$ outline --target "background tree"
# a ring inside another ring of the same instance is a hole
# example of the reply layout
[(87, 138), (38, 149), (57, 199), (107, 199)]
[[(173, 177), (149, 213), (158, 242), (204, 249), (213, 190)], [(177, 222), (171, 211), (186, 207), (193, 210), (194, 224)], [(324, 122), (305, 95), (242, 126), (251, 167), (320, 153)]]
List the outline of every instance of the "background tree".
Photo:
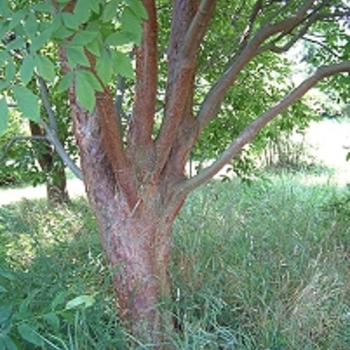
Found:
[[(9, 127), (4, 135), (0, 137), (0, 163), (2, 164), (0, 174), (0, 186), (6, 186), (21, 185), (30, 184), (34, 186), (42, 183), (46, 184), (47, 199), (54, 204), (62, 204), (69, 201), (69, 197), (67, 189), (67, 181), (64, 163), (54, 149), (46, 135), (45, 130), (41, 125), (33, 121), (24, 122), (17, 116), (11, 118)], [(70, 113), (66, 113), (58, 118), (59, 135), (62, 143), (73, 157), (76, 152), (76, 148), (72, 142), (72, 132), (67, 121)], [(57, 107), (60, 112), (67, 111), (67, 107), (57, 102)]]
[[(3, 91), (9, 91), (0, 102), (2, 116), (6, 115), (6, 101), (14, 99), (22, 113), (30, 119), (43, 123), (48, 136), (60, 154), (69, 162), (62, 146), (49, 124), (40, 119), (38, 99), (26, 86), (33, 76), (45, 79), (49, 91), (66, 90), (88, 199), (97, 221), (102, 244), (113, 272), (114, 285), (118, 300), (119, 315), (134, 335), (151, 338), (155, 342), (160, 341), (166, 327), (172, 322), (157, 310), (157, 302), (162, 298), (170, 298), (170, 283), (167, 272), (171, 251), (171, 227), (188, 194), (197, 187), (207, 182), (269, 123), (299, 99), (321, 80), (337, 74), (350, 72), (350, 63), (346, 46), (347, 34), (340, 24), (349, 18), (350, 9), (345, 1), (311, 0), (284, 1), (254, 1), (174, 0), (171, 10), (171, 24), (159, 28), (157, 19), (163, 11), (170, 11), (169, 4), (152, 0), (98, 0), (59, 0), (52, 2), (34, 1), (24, 8), (17, 8), (17, 2), (1, 2), (1, 33), (16, 32), (17, 38), (12, 43), (3, 45), (0, 62), (4, 68)], [(308, 33), (315, 33), (325, 37), (323, 46), (336, 39), (341, 57), (332, 59), (297, 86), (276, 99), (268, 99), (263, 112), (259, 108), (254, 113), (251, 107), (240, 110), (240, 103), (232, 104), (232, 114), (237, 122), (237, 129), (231, 141), (212, 164), (191, 178), (187, 176), (185, 169), (191, 151), (204, 131), (219, 115), (231, 88), (243, 99), (263, 99), (264, 77), (262, 72), (259, 96), (255, 91), (256, 86), (245, 84), (244, 77), (252, 73), (258, 64), (288, 50)], [(129, 59), (131, 51), (135, 72), (133, 105), (126, 114), (130, 116), (124, 126), (117, 112), (123, 91), (112, 84), (118, 74), (130, 78), (133, 70)], [(10, 53), (25, 46), (25, 56), (18, 72)], [(56, 114), (48, 96), (42, 95), (43, 104), (51, 116)], [(166, 64), (166, 79), (158, 80), (158, 64)], [(197, 80), (204, 78), (206, 87), (197, 97)], [(338, 34), (338, 38), (324, 36), (326, 25)], [(46, 55), (46, 49), (55, 45), (57, 56)], [(208, 63), (207, 75), (198, 70), (204, 60)], [(211, 51), (214, 39), (223, 50)], [(162, 46), (167, 48), (166, 59), (159, 50)]]

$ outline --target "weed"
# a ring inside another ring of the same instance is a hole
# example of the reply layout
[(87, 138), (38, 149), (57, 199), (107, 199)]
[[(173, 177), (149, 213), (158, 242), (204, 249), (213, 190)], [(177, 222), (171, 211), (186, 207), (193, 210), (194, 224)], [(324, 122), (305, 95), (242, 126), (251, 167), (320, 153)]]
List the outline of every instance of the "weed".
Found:
[[(290, 175), (283, 173), (269, 175), (269, 181), (254, 181), (249, 185), (236, 180), (229, 182), (213, 182), (190, 196), (174, 227), (174, 247), (172, 264), (170, 272), (173, 285), (173, 299), (161, 305), (176, 319), (176, 331), (169, 334), (169, 342), (174, 349), (230, 349), (249, 350), (346, 349), (350, 347), (350, 268), (348, 262), (350, 248), (348, 224), (340, 210), (324, 210), (341, 191), (328, 183), (312, 183), (301, 175)], [(147, 349), (147, 345), (139, 343), (122, 329), (116, 315), (110, 275), (107, 268), (91, 214), (86, 203), (82, 199), (58, 210), (49, 209), (42, 201), (22, 202), (13, 206), (0, 207), (0, 234), (1, 238), (0, 259), (0, 348), (11, 349), (88, 349)]]

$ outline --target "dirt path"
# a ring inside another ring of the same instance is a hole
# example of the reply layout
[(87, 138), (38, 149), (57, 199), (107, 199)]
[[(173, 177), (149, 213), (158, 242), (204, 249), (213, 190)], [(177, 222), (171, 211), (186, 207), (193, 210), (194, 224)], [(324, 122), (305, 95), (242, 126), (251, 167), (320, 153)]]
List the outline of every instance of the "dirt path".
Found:
[[(46, 198), (46, 189), (45, 185), (41, 185), (36, 187), (31, 187), (16, 189), (0, 189), (0, 205), (5, 205), (20, 201), (23, 199), (29, 199), (27, 200), (33, 199)], [(72, 179), (68, 181), (68, 192), (71, 198), (83, 195), (85, 194), (83, 182), (78, 179)]]

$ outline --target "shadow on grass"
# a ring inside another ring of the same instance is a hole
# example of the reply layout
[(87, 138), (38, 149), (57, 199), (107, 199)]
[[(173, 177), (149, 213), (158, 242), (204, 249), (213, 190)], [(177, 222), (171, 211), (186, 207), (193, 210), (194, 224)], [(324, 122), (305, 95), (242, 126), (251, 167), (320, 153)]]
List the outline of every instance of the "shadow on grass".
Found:
[[(164, 306), (172, 311), (177, 321), (178, 332), (173, 334), (171, 340), (173, 349), (318, 349), (325, 350), (350, 348), (350, 268), (348, 262), (350, 247), (349, 222), (327, 204), (341, 191), (327, 182), (311, 184), (301, 175), (292, 177), (287, 174), (270, 175), (265, 181), (255, 181), (248, 185), (235, 180), (225, 183), (214, 181), (190, 196), (174, 227), (174, 251), (170, 272), (173, 284), (173, 302)], [(22, 202), (18, 205), (0, 207), (0, 235), (1, 239), (0, 264), (14, 271), (15, 279), (7, 281), (7, 293), (0, 294), (2, 305), (12, 305), (10, 336), (15, 340), (24, 342), (19, 326), (23, 324), (28, 325), (61, 349), (127, 349), (129, 343), (116, 318), (110, 280), (91, 213), (84, 200), (77, 200), (67, 207), (57, 210), (49, 209), (43, 201)], [(83, 301), (77, 308), (65, 309), (69, 300)], [(47, 344), (37, 348), (53, 349)], [(4, 276), (0, 285), (4, 285)], [(25, 349), (34, 349), (28, 345)]]
[[(0, 293), (0, 338), (8, 339), (23, 349), (126, 349), (125, 335), (117, 320), (110, 275), (106, 266), (96, 231), (89, 209), (83, 200), (78, 200), (64, 208), (48, 208), (45, 201), (23, 201), (18, 204), (0, 207), (0, 236), (1, 240), (0, 261), (0, 284), (3, 288), (3, 293)], [(10, 275), (3, 272), (10, 271)]]

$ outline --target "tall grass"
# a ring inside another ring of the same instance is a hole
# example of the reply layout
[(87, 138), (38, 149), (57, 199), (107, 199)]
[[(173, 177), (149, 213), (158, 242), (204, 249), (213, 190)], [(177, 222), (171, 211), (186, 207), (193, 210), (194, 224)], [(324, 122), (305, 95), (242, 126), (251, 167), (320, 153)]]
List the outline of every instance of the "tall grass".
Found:
[[(336, 206), (332, 205), (340, 190), (328, 183), (313, 185), (306, 182), (304, 175), (279, 174), (247, 185), (236, 180), (229, 182), (213, 182), (190, 196), (174, 227), (174, 247), (172, 264), (170, 272), (173, 285), (173, 300), (161, 306), (173, 315), (176, 321), (176, 331), (169, 335), (169, 347), (176, 349), (286, 349), (350, 349), (350, 268), (349, 261), (350, 239), (349, 218)], [(132, 339), (121, 327), (115, 315), (110, 279), (89, 209), (83, 200), (78, 200), (68, 207), (58, 210), (47, 208), (44, 202), (23, 202), (18, 205), (0, 207), (0, 263), (3, 269), (12, 273), (14, 278), (9, 280), (0, 274), (0, 284), (8, 291), (0, 293), (0, 317), (2, 306), (12, 305), (12, 316), (8, 322), (12, 328), (8, 335), (24, 349), (109, 349), (148, 348)], [(19, 326), (23, 323), (32, 327), (42, 338), (35, 347), (24, 339)], [(73, 308), (66, 307), (71, 300), (86, 301)]]
[(283, 176), (270, 178), (271, 182), (255, 182), (250, 187), (237, 183), (218, 183), (209, 185), (206, 189), (193, 195), (185, 208), (176, 226), (174, 264), (173, 269), (174, 287), (178, 295), (178, 314), (185, 330), (185, 335), (191, 339), (189, 348), (201, 348), (216, 349), (220, 348), (245, 349), (345, 349), (350, 347), (349, 314), (350, 269), (347, 260), (350, 240), (348, 223), (340, 220), (337, 213), (326, 211), (327, 205), (336, 190), (329, 185), (303, 186), (298, 180)]

